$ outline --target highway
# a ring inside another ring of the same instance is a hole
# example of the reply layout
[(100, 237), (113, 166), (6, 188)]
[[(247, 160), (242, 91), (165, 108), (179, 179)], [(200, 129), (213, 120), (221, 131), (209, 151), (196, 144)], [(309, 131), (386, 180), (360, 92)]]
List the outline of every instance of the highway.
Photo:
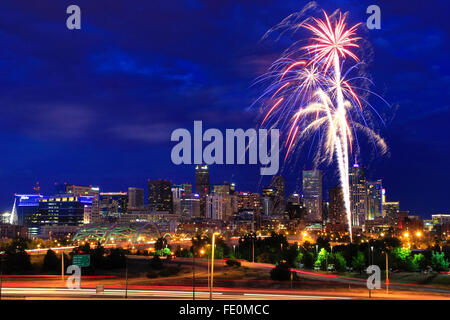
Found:
[[(70, 289), (62, 288), (22, 288), (16, 287), (14, 288), (2, 288), (2, 298), (27, 299), (87, 299), (125, 299), (125, 290), (121, 289), (108, 289), (103, 292), (97, 294), (95, 288)], [(330, 299), (337, 300), (348, 300), (353, 298), (347, 297), (327, 295), (309, 295), (277, 293), (257, 293), (233, 292), (228, 290), (226, 291), (215, 291), (213, 294), (213, 300), (274, 300), (278, 299), (287, 300), (326, 300)], [(127, 290), (127, 298), (132, 299), (175, 299), (192, 300), (194, 292), (186, 290)], [(195, 298), (199, 300), (208, 300), (211, 294), (207, 291), (196, 291)]]

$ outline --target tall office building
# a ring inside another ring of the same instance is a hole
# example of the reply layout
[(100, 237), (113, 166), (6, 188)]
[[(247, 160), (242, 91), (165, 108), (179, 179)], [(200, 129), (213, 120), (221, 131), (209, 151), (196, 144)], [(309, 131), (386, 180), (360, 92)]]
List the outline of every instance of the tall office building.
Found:
[(144, 206), (144, 189), (140, 188), (130, 187), (128, 189), (128, 208), (143, 208)]
[(270, 187), (273, 188), (274, 192), (273, 203), (273, 207), (274, 215), (283, 215), (285, 211), (286, 206), (285, 199), (285, 181), (283, 177), (281, 176), (273, 176)]
[(189, 219), (193, 218), (200, 217), (200, 196), (197, 194), (190, 193), (182, 196), (180, 200), (180, 217), (183, 219)]
[(261, 212), (261, 197), (259, 193), (244, 192), (240, 192), (236, 194), (237, 200), (237, 204), (238, 210), (251, 210), (255, 212), (258, 216)]
[(99, 193), (100, 191), (98, 187), (87, 186), (73, 185), (66, 185), (65, 188), (66, 190), (65, 194), (72, 194), (76, 196), (93, 196), (92, 207), (90, 212), (86, 211), (86, 215), (84, 218), (84, 223), (97, 223), (100, 221), (100, 217), (99, 212), (100, 212), (99, 203)]
[(226, 182), (219, 185), (214, 185), (213, 188), (213, 194), (217, 195), (222, 197), (222, 201), (221, 203), (223, 215), (223, 220), (228, 221), (232, 219), (233, 213), (233, 205), (235, 196), (233, 195), (232, 194), (231, 184)]
[(206, 217), (206, 196), (209, 192), (210, 188), (210, 186), (209, 167), (206, 165), (197, 165), (195, 169), (196, 170), (195, 175), (195, 179), (196, 183), (195, 185), (196, 193), (200, 195), (200, 212), (201, 216)]
[(306, 210), (306, 221), (312, 223), (322, 222), (322, 171), (318, 170), (303, 170), (303, 198), (304, 206)]
[(399, 216), (399, 211), (400, 213), (399, 206), (400, 208), (399, 202), (385, 202), (382, 204), (383, 208), (383, 213), (387, 219), (388, 220), (388, 224), (395, 230), (397, 228)]
[(208, 193), (209, 189), (210, 182), (209, 169), (208, 165), (197, 165), (195, 169), (197, 171), (195, 172), (196, 186), (195, 184), (196, 193), (201, 194)]
[(129, 201), (127, 192), (100, 192), (100, 214), (102, 219), (109, 220), (119, 219), (122, 215), (127, 213), (127, 208)]
[(378, 217), (382, 217), (382, 180), (378, 180), (374, 182), (367, 182), (367, 205), (366, 220), (373, 220)]
[(155, 211), (166, 211), (173, 214), (173, 194), (171, 188), (171, 181), (163, 180), (159, 180), (148, 180), (148, 203), (150, 210)]
[(231, 205), (230, 196), (226, 196), (221, 194), (211, 193), (206, 195), (206, 218), (208, 219), (215, 220), (228, 221), (232, 218)]
[(302, 196), (298, 193), (293, 193), (287, 198), (286, 209), (286, 210), (291, 220), (292, 219), (300, 219), (304, 218), (305, 214), (301, 197)]
[(351, 204), (352, 226), (362, 226), (366, 217), (367, 213), (367, 188), (366, 183), (365, 172), (364, 168), (360, 167), (356, 161), (349, 173), (350, 195)]
[(342, 187), (336, 186), (329, 191), (329, 207), (328, 222), (332, 225), (342, 224), (344, 225), (348, 224), (346, 216), (344, 200), (343, 196)]
[(262, 201), (263, 214), (266, 216), (273, 215), (274, 213), (274, 204), (276, 193), (275, 189), (274, 188), (269, 186), (270, 187), (264, 187), (262, 190), (262, 196), (261, 203)]
[(42, 195), (30, 194), (15, 194), (14, 197), (13, 207), (11, 212), (10, 219), (9, 223), (11, 224), (28, 226), (27, 223), (29, 221), (29, 217), (35, 213), (39, 210), (39, 202), (43, 197)]
[(91, 208), (94, 196), (79, 196), (70, 194), (68, 195), (58, 195), (50, 197), (44, 197), (39, 200), (39, 207), (37, 212), (27, 217), (26, 225), (29, 227), (29, 234), (34, 235), (39, 235), (43, 233), (41, 229), (51, 227), (55, 230), (67, 227), (78, 227), (83, 225), (86, 210)]

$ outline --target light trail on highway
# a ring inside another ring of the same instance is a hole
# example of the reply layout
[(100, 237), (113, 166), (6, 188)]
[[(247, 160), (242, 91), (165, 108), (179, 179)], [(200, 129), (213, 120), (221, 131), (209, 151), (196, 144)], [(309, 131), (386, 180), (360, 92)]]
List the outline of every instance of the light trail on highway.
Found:
[[(16, 287), (12, 288), (2, 288), (2, 296), (12, 298), (41, 298), (45, 297), (50, 298), (69, 298), (102, 299), (113, 299), (111, 298), (123, 299), (125, 295), (125, 290), (121, 289), (108, 289), (101, 293), (97, 293), (95, 288), (70, 289), (62, 288), (35, 288)], [(260, 300), (273, 300), (277, 299), (288, 300), (326, 300), (330, 299), (335, 300), (345, 300), (354, 299), (351, 297), (347, 297), (327, 295), (312, 295), (273, 293), (258, 293), (236, 292), (231, 292), (227, 290), (222, 292), (217, 291), (213, 293), (213, 300), (249, 300), (253, 299)], [(128, 298), (135, 299), (184, 299), (191, 300), (193, 295), (192, 291), (184, 290), (138, 290), (128, 289), (127, 294)], [(209, 291), (195, 291), (196, 299), (209, 300)]]

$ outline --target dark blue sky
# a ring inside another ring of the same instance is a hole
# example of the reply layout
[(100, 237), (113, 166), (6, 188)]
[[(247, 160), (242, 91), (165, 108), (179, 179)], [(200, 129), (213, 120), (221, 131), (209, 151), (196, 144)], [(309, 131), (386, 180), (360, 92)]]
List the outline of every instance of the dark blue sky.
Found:
[[(168, 178), (175, 182), (194, 181), (194, 166), (174, 166), (170, 160), (170, 132), (179, 127), (191, 129), (195, 120), (202, 120), (205, 127), (228, 128), (249, 128), (255, 126), (256, 112), (246, 110), (260, 92), (250, 86), (255, 78), (264, 73), (283, 47), (273, 41), (259, 42), (265, 32), (288, 15), (303, 8), (307, 1), (274, 0), (218, 1), (183, 0), (122, 1), (48, 0), (43, 1), (5, 0), (0, 5), (0, 133), (2, 155), (0, 159), (0, 209), (11, 209), (13, 193), (30, 193), (36, 181), (40, 182), (43, 193), (51, 193), (54, 181), (98, 185), (105, 191), (119, 191), (131, 186), (145, 187), (147, 178)], [(434, 213), (448, 212), (448, 190), (450, 154), (450, 67), (449, 56), (450, 6), (447, 0), (413, 1), (356, 1), (319, 1), (319, 5), (330, 13), (338, 8), (350, 13), (349, 19), (351, 24), (367, 20), (366, 7), (371, 4), (379, 4), (382, 14), (382, 29), (361, 32), (373, 47), (367, 56), (375, 88), (392, 106), (387, 107), (375, 99), (370, 102), (382, 112), (387, 125), (378, 128), (391, 150), (387, 156), (363, 154), (361, 161), (367, 168), (369, 179), (383, 178), (388, 200), (399, 200), (403, 209), (425, 216)], [(259, 166), (217, 166), (211, 168), (212, 182), (235, 180), (239, 189), (256, 191), (269, 180), (260, 181)], [(66, 9), (69, 4), (78, 4), (82, 11), (82, 30), (70, 31), (65, 27)], [(293, 191), (298, 185), (301, 170), (312, 166), (307, 160), (285, 169), (288, 190)], [(330, 168), (325, 174), (325, 185), (336, 184), (336, 173)]]

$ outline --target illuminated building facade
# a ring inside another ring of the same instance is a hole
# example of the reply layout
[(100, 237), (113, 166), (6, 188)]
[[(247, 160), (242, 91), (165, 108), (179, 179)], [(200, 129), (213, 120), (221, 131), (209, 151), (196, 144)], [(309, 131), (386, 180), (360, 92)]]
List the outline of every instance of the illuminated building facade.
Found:
[(397, 229), (400, 207), (399, 202), (385, 202), (381, 205), (383, 205), (383, 212), (388, 220), (388, 223), (392, 228)]
[(374, 182), (367, 182), (367, 208), (365, 220), (372, 220), (378, 217), (382, 217), (382, 180), (378, 180)]
[(198, 194), (188, 193), (190, 194), (185, 194), (180, 200), (180, 209), (181, 207), (180, 217), (183, 219), (190, 219), (196, 217), (200, 217), (200, 197)]
[(347, 221), (345, 208), (343, 194), (341, 186), (334, 186), (329, 192), (329, 208), (328, 221), (332, 226), (337, 225), (348, 225)]
[(366, 183), (365, 172), (364, 168), (360, 167), (356, 161), (349, 173), (350, 193), (351, 206), (352, 222), (352, 227), (354, 226), (359, 227), (363, 225), (366, 217), (367, 209), (367, 188)]
[(144, 189), (140, 188), (130, 187), (128, 189), (128, 202), (127, 207), (130, 208), (140, 208), (144, 207)]
[(44, 197), (39, 200), (39, 208), (37, 212), (27, 217), (25, 223), (28, 228), (30, 235), (38, 235), (42, 233), (41, 231), (42, 227), (49, 226), (56, 227), (60, 226), (64, 227), (69, 226), (80, 226), (84, 224), (85, 210), (91, 210), (94, 196), (75, 196), (71, 194), (69, 195), (58, 195), (51, 197)]
[(209, 167), (206, 165), (197, 165), (195, 169), (195, 189), (196, 193), (200, 195), (200, 213), (202, 217), (206, 217), (206, 196), (209, 192), (210, 188), (210, 184)]
[(13, 208), (11, 214), (9, 223), (12, 224), (24, 225), (28, 222), (30, 217), (39, 210), (39, 201), (44, 198), (42, 195), (30, 194), (16, 194), (14, 197)]
[(276, 215), (283, 215), (285, 211), (286, 206), (285, 199), (285, 181), (283, 177), (281, 176), (273, 176), (270, 187), (273, 189), (273, 214)]
[(100, 214), (103, 220), (111, 220), (118, 219), (122, 215), (127, 213), (128, 202), (129, 202), (128, 198), (128, 194), (125, 192), (101, 192), (100, 195)]
[(86, 215), (84, 218), (84, 223), (97, 223), (100, 221), (100, 217), (99, 212), (100, 214), (99, 199), (99, 188), (91, 186), (71, 185), (65, 185), (65, 194), (72, 194), (76, 196), (93, 196), (91, 211), (86, 211)]
[(163, 180), (148, 180), (148, 203), (150, 210), (155, 211), (165, 211), (169, 213), (173, 213), (173, 194), (171, 188), (171, 182), (167, 180)]
[(307, 222), (312, 223), (322, 222), (322, 171), (318, 170), (303, 170), (303, 198), (304, 206), (306, 210), (306, 216), (305, 218)]

